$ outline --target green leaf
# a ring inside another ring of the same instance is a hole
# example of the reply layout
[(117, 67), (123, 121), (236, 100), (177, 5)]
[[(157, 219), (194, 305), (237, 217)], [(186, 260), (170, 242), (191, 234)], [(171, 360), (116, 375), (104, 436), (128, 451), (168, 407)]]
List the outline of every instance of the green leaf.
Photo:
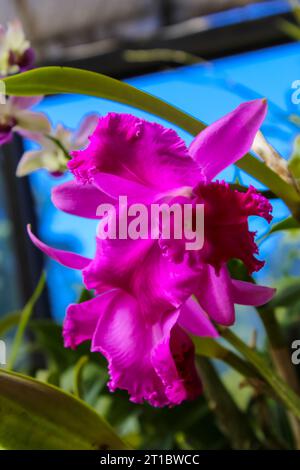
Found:
[(94, 410), (81, 401), (55, 387), (47, 385), (25, 376), (0, 370), (0, 445), (1, 449), (16, 450), (89, 450), (126, 449), (126, 446), (104, 419), (99, 416)]
[(298, 41), (299, 39), (300, 41), (300, 30), (299, 26), (295, 25), (295, 24), (283, 19), (281, 19), (279, 23), (281, 30), (286, 33), (289, 37), (294, 39)]
[(252, 426), (246, 414), (239, 409), (235, 401), (228, 391), (211, 361), (203, 357), (197, 360), (204, 386), (204, 392), (207, 397), (209, 405), (215, 414), (221, 430), (230, 441), (233, 449), (241, 449), (245, 450), (261, 448), (261, 445), (254, 433)]
[(1, 318), (0, 321), (0, 337), (1, 337), (5, 334), (11, 329), (15, 327), (19, 322), (21, 317), (21, 313), (20, 311), (16, 311), (14, 312), (8, 313)]
[(86, 301), (90, 300), (94, 297), (93, 296), (92, 292), (84, 288), (82, 288), (82, 289), (79, 296), (77, 303), (82, 303)]
[(298, 302), (299, 301), (300, 283), (300, 279), (295, 279), (288, 281), (290, 282), (277, 292), (276, 296), (272, 299), (268, 305), (269, 309), (273, 309), (279, 307), (288, 307)]
[(300, 180), (300, 136), (297, 136), (294, 141), (293, 150), (292, 154), (288, 161), (288, 168), (292, 175), (296, 180)]
[(55, 364), (58, 369), (62, 371), (75, 364), (80, 358), (77, 350), (66, 348), (64, 348), (62, 337), (62, 327), (51, 320), (45, 319), (32, 319), (29, 324), (30, 329), (34, 334), (35, 341), (34, 345), (40, 349), (40, 351), (46, 355), (48, 360)]
[(99, 97), (125, 104), (147, 111), (155, 115), (174, 123), (193, 134), (199, 133), (205, 126), (202, 122), (185, 113), (164, 101), (125, 83), (101, 74), (84, 70), (65, 67), (52, 67), (39, 68), (4, 79), (7, 95), (25, 96), (64, 93), (76, 93)]
[(74, 372), (73, 385), (75, 395), (79, 398), (83, 398), (84, 392), (83, 394), (82, 385), (82, 374), (84, 366), (87, 364), (89, 359), (88, 356), (82, 356), (77, 363), (74, 368)]
[(95, 354), (90, 352), (90, 346), (87, 341), (80, 345), (75, 349), (65, 348), (63, 342), (62, 327), (50, 320), (44, 319), (30, 320), (29, 327), (34, 334), (35, 341), (33, 346), (42, 354), (44, 354), (47, 361), (51, 365), (61, 374), (67, 369), (74, 366), (79, 361), (81, 357), (86, 355), (89, 356), (89, 361), (95, 362), (98, 364), (102, 364), (106, 370), (106, 362), (101, 355)]
[(224, 362), (229, 365), (236, 370), (241, 374), (246, 377), (258, 378), (258, 375), (255, 369), (249, 364), (241, 358), (220, 344), (215, 340), (211, 338), (202, 338), (194, 336), (192, 337), (195, 347), (195, 351), (197, 355), (220, 360)]
[(258, 352), (248, 346), (229, 329), (222, 329), (221, 332), (222, 336), (251, 363), (273, 390), (275, 394), (292, 414), (300, 420), (300, 397), (290, 388), (286, 384), (272, 369), (269, 365)]
[[(93, 72), (65, 67), (43, 67), (5, 78), (6, 91), (7, 95), (26, 96), (63, 93), (76, 93), (95, 96), (118, 102), (138, 108), (160, 117), (180, 127), (193, 135), (198, 134), (206, 125), (199, 120), (164, 101), (127, 84), (104, 75)], [(286, 202), (293, 213), (299, 213), (300, 197), (295, 188), (283, 181), (280, 177), (264, 164), (248, 153), (243, 159), (238, 162), (237, 166), (260, 181)]]
[(297, 229), (299, 230), (300, 228), (300, 224), (296, 219), (292, 217), (289, 217), (273, 225), (269, 233), (269, 234), (274, 233), (280, 231), (292, 230)]
[(23, 337), (24, 333), (33, 311), (34, 307), (44, 288), (46, 279), (45, 273), (42, 273), (41, 277), (35, 290), (33, 294), (25, 306), (21, 313), (20, 320), (16, 334), (13, 342), (11, 351), (7, 367), (8, 369), (12, 369), (16, 360), (18, 353)]

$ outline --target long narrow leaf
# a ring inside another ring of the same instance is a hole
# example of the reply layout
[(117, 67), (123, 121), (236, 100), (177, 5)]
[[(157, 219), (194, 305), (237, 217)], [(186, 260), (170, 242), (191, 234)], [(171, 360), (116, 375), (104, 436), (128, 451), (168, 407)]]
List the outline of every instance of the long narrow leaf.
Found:
[(300, 228), (300, 222), (299, 222), (295, 219), (293, 217), (289, 217), (279, 222), (275, 224), (274, 224), (269, 233), (274, 233), (279, 231), (296, 230), (294, 229), (299, 230)]
[[(12, 76), (4, 79), (7, 94), (20, 96), (24, 95), (29, 96), (42, 94), (75, 93), (90, 95), (99, 97), (129, 105), (148, 112), (175, 124), (193, 135), (197, 134), (206, 127), (204, 123), (170, 104), (123, 82), (116, 80), (104, 75), (93, 72), (65, 67), (44, 67)], [(299, 215), (298, 209), (300, 202), (300, 197), (296, 190), (284, 181), (275, 173), (264, 164), (248, 154), (236, 165), (260, 181), (286, 202), (293, 213)]]
[(7, 367), (8, 369), (12, 369), (16, 360), (18, 353), (23, 337), (26, 327), (29, 321), (33, 311), (34, 307), (42, 292), (44, 288), (46, 278), (45, 273), (42, 273), (41, 277), (35, 290), (33, 294), (25, 306), (21, 313), (20, 320), (16, 334), (13, 342), (11, 351)]
[(94, 450), (126, 449), (126, 446), (104, 419), (99, 416), (94, 410), (81, 401), (55, 387), (41, 383), (31, 378), (10, 372), (0, 371), (0, 448), (11, 450)]
[(300, 398), (292, 389), (288, 387), (282, 379), (278, 377), (276, 373), (270, 368), (268, 363), (264, 360), (258, 352), (248, 346), (229, 329), (225, 329), (220, 332), (224, 338), (252, 364), (274, 391), (275, 395), (277, 395), (294, 416), (300, 419)]
[(197, 355), (202, 356), (213, 359), (217, 359), (222, 361), (230, 366), (241, 374), (245, 377), (254, 378), (260, 378), (260, 377), (256, 370), (248, 363), (243, 359), (228, 349), (223, 346), (215, 340), (211, 338), (202, 338), (194, 336), (192, 337), (195, 347), (195, 351)]
[(0, 337), (1, 337), (5, 334), (11, 329), (15, 327), (19, 322), (21, 318), (21, 313), (20, 311), (16, 311), (14, 312), (8, 313), (3, 316), (0, 320)]

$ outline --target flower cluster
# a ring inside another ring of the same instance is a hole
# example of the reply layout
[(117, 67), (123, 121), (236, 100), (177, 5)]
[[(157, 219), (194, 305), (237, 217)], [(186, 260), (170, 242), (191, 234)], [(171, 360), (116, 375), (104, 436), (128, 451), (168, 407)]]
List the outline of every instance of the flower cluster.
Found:
[[(232, 190), (228, 184), (214, 179), (222, 170), (242, 157), (249, 150), (266, 113), (266, 101), (256, 100), (242, 105), (201, 132), (187, 148), (184, 142), (174, 131), (131, 115), (111, 113), (100, 119), (87, 147), (81, 151), (74, 151), (68, 165), (75, 178), (71, 181), (57, 186), (52, 192), (52, 201), (60, 210), (86, 218), (96, 218), (98, 205), (107, 202), (115, 205), (119, 196), (126, 196), (129, 201), (150, 204), (162, 201), (168, 204), (178, 201), (204, 204), (205, 224), (205, 240), (201, 250), (186, 251), (181, 239), (101, 239), (96, 237), (96, 250), (93, 259), (47, 246), (29, 230), (30, 237), (39, 249), (63, 265), (82, 271), (83, 281), (86, 288), (96, 293), (92, 300), (68, 306), (64, 326), (65, 346), (74, 348), (84, 341), (91, 341), (91, 349), (104, 355), (108, 359), (110, 377), (109, 388), (127, 390), (133, 402), (140, 403), (145, 400), (154, 406), (173, 406), (198, 396), (202, 391), (201, 381), (195, 366), (194, 348), (189, 334), (213, 337), (219, 335), (214, 324), (231, 325), (235, 319), (234, 304), (261, 305), (272, 299), (274, 289), (232, 279), (226, 264), (232, 259), (240, 259), (251, 272), (259, 270), (264, 263), (256, 258), (258, 250), (248, 226), (248, 216), (256, 215), (271, 221), (271, 204), (252, 187), (245, 193)], [(99, 223), (106, 223), (105, 216)]]
[[(25, 152), (19, 163), (17, 170), (17, 176), (24, 176), (38, 169), (45, 169), (54, 176), (58, 176), (66, 172), (70, 149), (79, 149), (87, 145), (89, 136), (95, 128), (98, 118), (96, 114), (89, 114), (82, 121), (77, 131), (73, 132), (60, 124), (54, 129), (46, 115), (42, 113), (32, 111), (31, 108), (39, 104), (44, 96), (28, 97), (12, 97), (6, 97), (0, 104), (0, 146), (7, 143), (11, 142), (14, 132), (38, 144), (39, 150)], [(0, 77), (28, 70), (33, 66), (34, 58), (34, 52), (25, 36), (21, 23), (17, 20), (8, 24), (7, 29), (0, 25)]]
[[(18, 133), (27, 132), (34, 132), (40, 134), (49, 134), (51, 129), (50, 122), (44, 114), (29, 110), (36, 105), (44, 98), (42, 96), (32, 97), (19, 97), (11, 96), (4, 99), (0, 106), (0, 145), (8, 143), (12, 140), (14, 132)], [(34, 53), (29, 42), (25, 37), (21, 23), (17, 20), (8, 24), (6, 29), (0, 24), (0, 77), (4, 77), (8, 75), (24, 71), (32, 67), (34, 58)]]

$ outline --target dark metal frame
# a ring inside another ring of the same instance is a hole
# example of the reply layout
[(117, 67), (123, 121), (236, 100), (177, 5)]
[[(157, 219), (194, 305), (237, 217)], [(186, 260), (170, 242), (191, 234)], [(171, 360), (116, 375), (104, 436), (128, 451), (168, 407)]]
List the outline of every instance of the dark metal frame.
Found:
[[(31, 224), (34, 231), (36, 232), (37, 224), (36, 215), (34, 209), (34, 203), (28, 178), (16, 178), (16, 170), (19, 159), (23, 152), (23, 145), (21, 137), (15, 136), (13, 143), (4, 145), (0, 149), (0, 164), (3, 175), (6, 196), (6, 208), (13, 227), (12, 236), (13, 245), (16, 256), (17, 264), (17, 282), (21, 294), (21, 298), (24, 304), (30, 298), (37, 284), (43, 269), (43, 255), (34, 246), (29, 239), (26, 229), (27, 224)], [(36, 305), (34, 313), (36, 317), (45, 318), (50, 316), (50, 311), (47, 291), (45, 288)]]
[[(295, 21), (291, 12), (279, 15), (272, 15), (240, 23), (236, 23), (216, 28), (189, 32), (171, 37), (167, 33), (168, 29), (163, 27), (155, 36), (148, 39), (130, 40), (125, 40), (112, 51), (106, 52), (100, 55), (82, 59), (62, 60), (58, 62), (47, 61), (39, 65), (59, 65), (85, 69), (102, 73), (120, 79), (158, 71), (164, 68), (178, 66), (178, 64), (157, 61), (148, 63), (128, 62), (124, 59), (124, 50), (131, 50), (163, 48), (184, 51), (204, 59), (208, 60), (266, 47), (287, 43), (293, 41), (279, 28), (279, 19)], [(162, 11), (162, 17), (166, 16), (165, 20), (161, 21), (162, 25), (169, 23), (166, 4), (162, 1), (163, 6)]]

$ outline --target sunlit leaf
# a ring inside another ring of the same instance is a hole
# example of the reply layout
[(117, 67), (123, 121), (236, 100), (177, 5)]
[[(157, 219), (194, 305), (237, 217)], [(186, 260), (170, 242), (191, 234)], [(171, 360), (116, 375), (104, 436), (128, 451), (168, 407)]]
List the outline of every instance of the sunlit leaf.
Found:
[(274, 233), (280, 231), (284, 231), (291, 230), (300, 229), (300, 224), (296, 219), (292, 217), (289, 217), (273, 225), (269, 233)]
[(55, 387), (47, 385), (25, 376), (0, 370), (0, 447), (4, 449), (15, 450), (37, 449), (42, 450), (90, 450), (125, 449), (126, 445), (116, 434), (106, 421), (101, 418), (95, 411), (83, 402)]
[(194, 336), (192, 337), (195, 347), (195, 351), (197, 355), (204, 356), (209, 358), (216, 359), (220, 360), (226, 363), (246, 377), (257, 377), (257, 373), (255, 369), (249, 364), (241, 358), (231, 351), (223, 346), (215, 340), (211, 338), (202, 338)]
[(33, 311), (34, 307), (42, 292), (44, 288), (45, 284), (46, 277), (43, 272), (40, 279), (34, 292), (22, 311), (20, 316), (20, 320), (13, 342), (8, 362), (7, 368), (12, 369), (18, 354), (19, 348), (20, 348), (24, 333)]
[(269, 385), (277, 396), (287, 408), (287, 409), (291, 411), (294, 416), (300, 419), (300, 397), (279, 377), (277, 375), (274, 371), (260, 354), (252, 348), (248, 346), (229, 329), (222, 329), (221, 334), (239, 353), (243, 355), (246, 360), (250, 362), (256, 369)]

